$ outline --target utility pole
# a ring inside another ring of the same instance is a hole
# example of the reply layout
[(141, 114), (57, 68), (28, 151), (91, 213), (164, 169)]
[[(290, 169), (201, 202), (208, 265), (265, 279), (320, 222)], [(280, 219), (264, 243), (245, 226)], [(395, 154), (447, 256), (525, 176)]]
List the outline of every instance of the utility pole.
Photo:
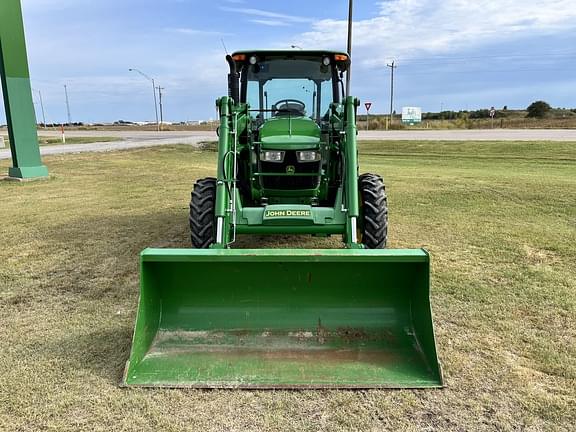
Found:
[(129, 71), (131, 72), (135, 72), (139, 74), (148, 80), (151, 81), (153, 89), (154, 103), (156, 121), (157, 129), (158, 133), (160, 130), (160, 125), (158, 115), (158, 109), (156, 93), (156, 89), (155, 80), (146, 74), (139, 70), (134, 68), (130, 68)]
[(393, 121), (393, 110), (394, 90), (394, 70), (398, 67), (395, 65), (395, 61), (392, 61), (392, 63), (386, 66), (391, 68), (391, 80), (390, 101), (390, 120), (389, 124), (392, 125)]
[(68, 124), (69, 126), (72, 124), (70, 107), (68, 94), (67, 89), (67, 85), (64, 85), (66, 101), (67, 113)]
[(162, 90), (166, 90), (160, 86), (158, 86), (157, 89), (158, 89), (159, 97), (160, 117), (160, 130), (162, 130), (163, 120), (163, 98), (162, 100), (163, 95)]
[[(352, 56), (352, 49), (353, 15), (353, 0), (349, 0), (349, 4), (348, 27), (348, 35), (347, 50), (350, 57)], [(351, 92), (350, 93), (351, 81), (351, 65), (350, 65), (347, 72), (346, 91), (346, 96), (350, 96)]]

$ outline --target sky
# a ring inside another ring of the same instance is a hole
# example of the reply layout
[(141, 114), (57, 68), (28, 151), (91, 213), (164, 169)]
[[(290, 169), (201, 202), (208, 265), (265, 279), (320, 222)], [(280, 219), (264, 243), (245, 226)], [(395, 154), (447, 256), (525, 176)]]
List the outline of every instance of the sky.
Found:
[[(211, 0), (22, 0), (32, 84), (39, 117), (38, 91), (42, 92), (47, 122), (65, 122), (67, 117), (63, 85), (68, 85), (72, 121), (93, 122), (154, 120), (152, 84), (129, 68), (137, 68), (153, 78), (164, 88), (164, 117), (168, 122), (216, 118), (215, 99), (227, 93), (225, 51), (246, 49), (289, 48), (293, 45), (306, 49), (333, 49), (345, 51), (348, 1), (344, 0)], [(403, 106), (420, 106), (425, 111), (472, 109), (495, 107), (524, 108), (533, 101), (542, 99), (557, 107), (576, 108), (576, 2), (572, 0), (379, 0), (355, 0), (352, 93), (363, 101), (373, 103), (372, 113), (388, 112), (390, 101), (390, 62), (396, 62), (394, 110), (400, 111)], [(0, 124), (5, 122), (4, 112), (0, 112)]]

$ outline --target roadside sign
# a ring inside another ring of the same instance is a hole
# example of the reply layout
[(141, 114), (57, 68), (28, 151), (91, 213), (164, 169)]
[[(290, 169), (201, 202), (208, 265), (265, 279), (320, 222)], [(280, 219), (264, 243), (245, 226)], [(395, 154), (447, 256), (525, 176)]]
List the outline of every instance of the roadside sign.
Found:
[(365, 103), (366, 113), (366, 130), (369, 130), (369, 111), (372, 105), (372, 102), (367, 102)]
[(412, 125), (419, 123), (421, 123), (422, 119), (422, 109), (419, 107), (402, 107), (402, 123)]
[(496, 112), (495, 107), (491, 107), (490, 111), (491, 125), (492, 130), (494, 127), (494, 119)]

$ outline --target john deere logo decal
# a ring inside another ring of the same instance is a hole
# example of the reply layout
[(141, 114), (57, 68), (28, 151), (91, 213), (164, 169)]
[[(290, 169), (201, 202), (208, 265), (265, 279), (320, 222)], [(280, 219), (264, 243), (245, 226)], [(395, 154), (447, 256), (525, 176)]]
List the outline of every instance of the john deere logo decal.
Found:
[(290, 165), (286, 167), (286, 173), (291, 175), (295, 174), (296, 170), (294, 166)]
[(311, 210), (268, 210), (264, 213), (266, 218), (282, 217), (311, 217)]

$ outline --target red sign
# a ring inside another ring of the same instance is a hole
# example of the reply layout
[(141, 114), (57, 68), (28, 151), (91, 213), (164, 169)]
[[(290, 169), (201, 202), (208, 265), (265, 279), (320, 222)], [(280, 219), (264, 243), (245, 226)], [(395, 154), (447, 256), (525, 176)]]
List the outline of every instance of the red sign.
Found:
[(372, 105), (372, 103), (370, 102), (366, 102), (368, 103), (365, 103), (366, 110), (369, 111)]

